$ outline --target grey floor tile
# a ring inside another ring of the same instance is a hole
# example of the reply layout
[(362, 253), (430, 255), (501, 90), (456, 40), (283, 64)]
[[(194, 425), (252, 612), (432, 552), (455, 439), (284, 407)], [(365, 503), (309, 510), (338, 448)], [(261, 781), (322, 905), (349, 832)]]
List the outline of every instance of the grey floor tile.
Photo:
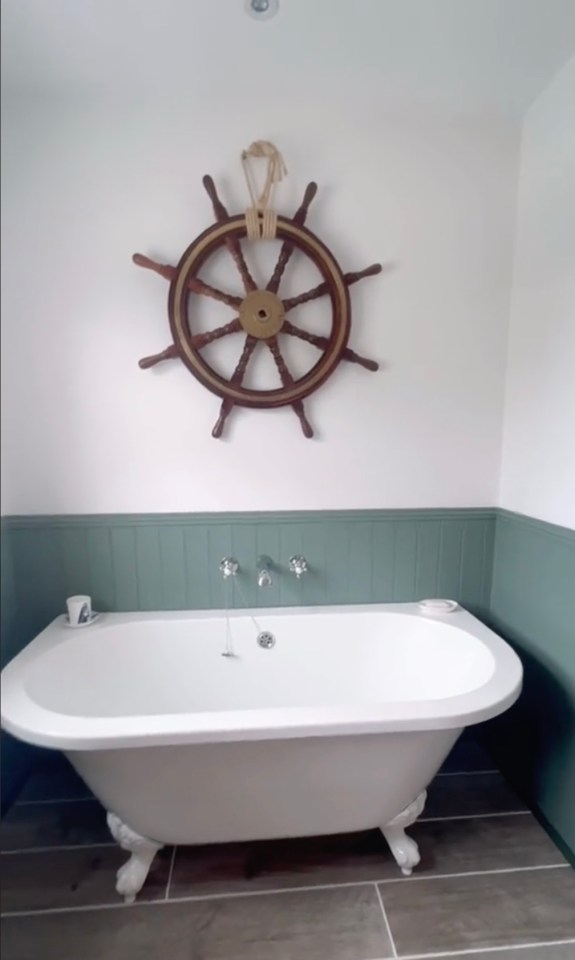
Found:
[(203, 941), (197, 950), (203, 960), (327, 960), (355, 960), (359, 958), (390, 957), (392, 952), (374, 886), (366, 886), (299, 893), (295, 892), (283, 894), (221, 901), (211, 917), (211, 925), (206, 927)]
[(528, 809), (508, 785), (500, 773), (479, 773), (436, 777), (428, 789), (428, 797), (422, 818), (459, 816), (464, 815), (478, 815), (488, 813), (511, 812)]
[(331, 883), (372, 881), (400, 876), (399, 871), (379, 830), (360, 834), (305, 838), (247, 844), (214, 845), (202, 847), (181, 847), (177, 849), (170, 894), (175, 897), (218, 892), (244, 892), (275, 889), (287, 889)]
[[(178, 848), (171, 886), (171, 896), (176, 897), (213, 893), (285, 889), (322, 884), (401, 879), (401, 874), (380, 832), (376, 830), (359, 834), (308, 838), (251, 844), (234, 844)], [(563, 857), (532, 815), (423, 822), (410, 827), (409, 833), (419, 843), (422, 860), (413, 875), (465, 872), (565, 863)]]
[[(2, 886), (1, 903), (3, 913), (21, 911), (121, 903), (121, 899), (115, 889), (115, 874), (119, 867), (127, 861), (129, 855), (117, 847), (86, 848), (80, 847), (73, 850), (61, 850), (42, 853), (4, 854), (2, 858)], [(140, 900), (162, 899), (165, 895), (172, 852), (170, 848), (158, 853), (143, 889), (139, 895)]]
[(27, 781), (17, 799), (17, 803), (38, 801), (65, 800), (92, 797), (91, 791), (71, 767), (67, 768), (63, 767), (53, 770), (44, 770), (34, 773)]
[(0, 827), (0, 849), (6, 850), (32, 849), (42, 847), (104, 843), (113, 842), (106, 824), (106, 813), (97, 801), (79, 801), (63, 803), (59, 802), (35, 803), (13, 806), (3, 820)]
[(517, 816), (500, 816), (445, 820), (416, 823), (407, 832), (418, 842), (422, 859), (413, 876), (429, 873), (453, 873), (538, 866), (565, 863), (565, 859), (541, 826), (531, 814)]
[(557, 944), (548, 944), (520, 949), (507, 949), (484, 952), (473, 954), (450, 954), (448, 960), (575, 960), (575, 940), (569, 943)]
[(374, 887), (367, 886), (335, 890), (241, 898), (94, 911), (86, 911), (5, 919), (3, 926), (3, 960), (109, 960), (211, 960), (359, 960), (390, 957), (392, 952)]
[(2, 960), (192, 960), (196, 960), (190, 946), (193, 941), (193, 920), (180, 905), (165, 906), (138, 906), (118, 909), (81, 911), (3, 919), (1, 931)]
[[(484, 874), (464, 877), (428, 879), (394, 884), (382, 884), (380, 888), (398, 954), (417, 954), (537, 943), (542, 941), (575, 938), (575, 871), (559, 867), (553, 869)], [(414, 923), (414, 911), (418, 919)]]
[(457, 742), (441, 768), (442, 772), (460, 772), (480, 770), (493, 770), (496, 766), (493, 760), (485, 748), (477, 741), (463, 735)]
[(214, 893), (224, 893), (247, 892), (262, 888), (258, 882), (261, 871), (258, 844), (239, 843), (213, 844), (202, 846), (177, 847), (170, 890), (170, 894), (173, 898)]

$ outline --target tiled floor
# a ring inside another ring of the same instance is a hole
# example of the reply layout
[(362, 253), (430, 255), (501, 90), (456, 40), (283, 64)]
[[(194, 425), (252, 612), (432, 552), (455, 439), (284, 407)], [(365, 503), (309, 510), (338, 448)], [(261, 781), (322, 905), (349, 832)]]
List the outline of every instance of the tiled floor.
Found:
[(409, 830), (419, 844), (423, 860), (410, 879), (402, 877), (378, 831), (340, 837), (162, 850), (136, 905), (126, 908), (114, 892), (114, 874), (127, 856), (110, 841), (102, 809), (67, 767), (31, 779), (2, 825), (2, 960), (273, 960), (381, 960), (416, 957), (487, 960), (575, 960), (575, 873), (478, 747), (458, 746), (431, 787), (423, 818)]

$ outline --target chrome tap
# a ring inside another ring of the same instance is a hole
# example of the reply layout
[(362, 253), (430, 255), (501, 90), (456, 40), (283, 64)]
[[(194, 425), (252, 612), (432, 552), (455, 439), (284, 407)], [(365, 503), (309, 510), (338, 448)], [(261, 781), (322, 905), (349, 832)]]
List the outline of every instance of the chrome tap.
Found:
[(301, 555), (294, 555), (289, 560), (289, 568), (290, 572), (295, 574), (299, 580), (305, 572), (306, 574), (308, 567), (306, 558)]
[(272, 586), (273, 580), (270, 571), (273, 565), (270, 557), (266, 555), (262, 555), (257, 559), (258, 574), (257, 583), (259, 587), (268, 587)]
[(224, 557), (219, 564), (219, 570), (225, 580), (226, 579), (237, 574), (239, 569), (239, 564), (233, 557)]

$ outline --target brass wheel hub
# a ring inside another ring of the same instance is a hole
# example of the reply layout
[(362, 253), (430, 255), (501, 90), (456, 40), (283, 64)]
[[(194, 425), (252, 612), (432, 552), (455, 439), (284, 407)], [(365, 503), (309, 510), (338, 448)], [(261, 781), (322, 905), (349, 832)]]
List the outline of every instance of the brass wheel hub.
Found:
[(274, 293), (266, 290), (253, 290), (246, 295), (239, 308), (239, 317), (241, 325), (247, 334), (258, 339), (270, 339), (279, 333), (283, 325), (285, 317), (283, 303)]

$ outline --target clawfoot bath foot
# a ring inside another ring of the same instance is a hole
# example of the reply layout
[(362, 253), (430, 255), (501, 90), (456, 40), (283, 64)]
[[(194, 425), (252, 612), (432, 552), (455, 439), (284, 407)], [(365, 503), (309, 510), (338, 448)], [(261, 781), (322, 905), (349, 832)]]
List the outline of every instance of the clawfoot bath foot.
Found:
[(157, 853), (164, 845), (139, 835), (126, 825), (113, 813), (107, 813), (107, 824), (114, 839), (121, 848), (131, 853), (131, 857), (117, 872), (116, 890), (124, 899), (126, 903), (133, 903), (144, 884), (153, 861)]
[(413, 868), (420, 863), (420, 855), (417, 843), (405, 833), (405, 829), (414, 823), (421, 814), (426, 802), (426, 791), (423, 791), (410, 805), (385, 826), (381, 827), (381, 831), (386, 840), (397, 863), (401, 869), (403, 874), (407, 876), (411, 875)]

